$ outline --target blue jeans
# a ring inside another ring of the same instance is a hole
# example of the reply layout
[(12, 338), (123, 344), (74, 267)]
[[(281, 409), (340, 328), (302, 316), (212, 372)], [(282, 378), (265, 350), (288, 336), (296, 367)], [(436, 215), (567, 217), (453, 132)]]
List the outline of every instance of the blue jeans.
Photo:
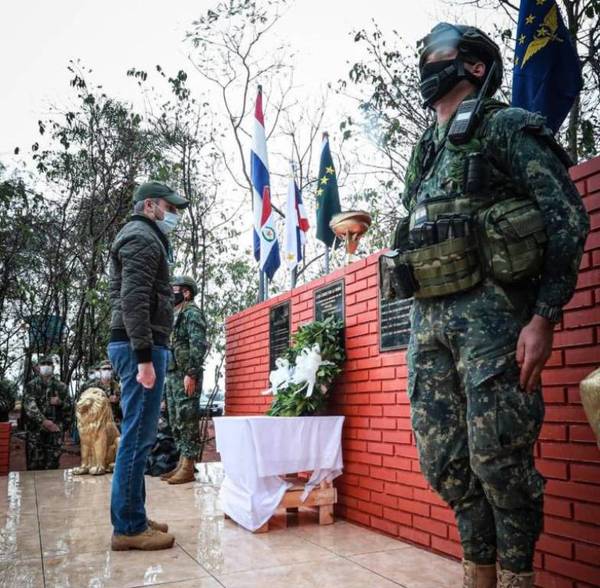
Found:
[(120, 442), (116, 459), (112, 483), (111, 502), (111, 520), (115, 534), (133, 535), (143, 532), (147, 527), (147, 518), (145, 510), (145, 485), (144, 474), (147, 457), (156, 439), (161, 400), (165, 378), (168, 358), (168, 348), (154, 345), (152, 352), (152, 360), (156, 375), (156, 381), (153, 389), (146, 389), (135, 380), (138, 372), (136, 358), (129, 342), (111, 342), (108, 346), (108, 354), (114, 369), (121, 381), (121, 406), (123, 415)]

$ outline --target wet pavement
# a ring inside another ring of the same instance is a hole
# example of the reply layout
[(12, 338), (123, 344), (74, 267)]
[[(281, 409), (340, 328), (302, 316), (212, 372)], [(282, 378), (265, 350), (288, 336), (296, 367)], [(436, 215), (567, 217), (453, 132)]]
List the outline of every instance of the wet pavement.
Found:
[(221, 463), (202, 464), (195, 483), (172, 487), (156, 478), (146, 477), (149, 517), (167, 523), (176, 537), (175, 548), (154, 552), (112, 552), (109, 548), (110, 539), (109, 500), (111, 476), (73, 476), (70, 470), (14, 472), (0, 479), (0, 586), (14, 587), (119, 588), (155, 585), (176, 588), (251, 588), (268, 584), (268, 587), (371, 588), (402, 586), (409, 588), (455, 587), (461, 584), (459, 564), (396, 540), (343, 521), (320, 528), (315, 513), (307, 511), (275, 517), (273, 530), (266, 534), (253, 535), (223, 517), (218, 500), (218, 489), (223, 477)]

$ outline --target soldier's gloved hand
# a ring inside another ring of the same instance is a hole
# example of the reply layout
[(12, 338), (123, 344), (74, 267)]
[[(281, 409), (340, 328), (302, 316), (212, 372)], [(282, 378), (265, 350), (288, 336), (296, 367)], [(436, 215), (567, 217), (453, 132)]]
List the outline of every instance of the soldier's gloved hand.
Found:
[(153, 389), (154, 385), (156, 381), (156, 376), (153, 364), (151, 361), (146, 363), (138, 363), (138, 369), (137, 382), (141, 384), (144, 388), (149, 390)]
[(187, 375), (184, 378), (184, 389), (187, 396), (191, 397), (195, 394), (197, 385), (197, 379)]
[(44, 419), (43, 423), (42, 421), (42, 426), (45, 430), (49, 432), (54, 433), (60, 432), (60, 428), (52, 421), (49, 419)]
[(521, 369), (520, 376), (520, 384), (521, 388), (529, 392), (533, 392), (540, 383), (541, 373), (546, 362), (551, 354), (553, 337), (554, 325), (545, 318), (535, 314), (531, 321), (522, 329), (517, 343), (516, 360)]
[(57, 396), (50, 398), (50, 404), (54, 406), (57, 406), (61, 404), (61, 401), (59, 397)]

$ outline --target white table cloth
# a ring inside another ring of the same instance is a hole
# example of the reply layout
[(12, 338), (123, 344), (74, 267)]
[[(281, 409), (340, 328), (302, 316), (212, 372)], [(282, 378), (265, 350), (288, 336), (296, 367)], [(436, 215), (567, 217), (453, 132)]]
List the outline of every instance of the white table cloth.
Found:
[(245, 417), (216, 417), (214, 421), (217, 450), (220, 454), (225, 474), (220, 493), (221, 502), (224, 512), (240, 525), (251, 531), (258, 529), (272, 516), (290, 484), (281, 479), (281, 475), (307, 471), (313, 471), (302, 499), (306, 499), (311, 489), (325, 481), (330, 481), (341, 474), (343, 466), (341, 443), (344, 416), (306, 417), (281, 417), (249, 416)]

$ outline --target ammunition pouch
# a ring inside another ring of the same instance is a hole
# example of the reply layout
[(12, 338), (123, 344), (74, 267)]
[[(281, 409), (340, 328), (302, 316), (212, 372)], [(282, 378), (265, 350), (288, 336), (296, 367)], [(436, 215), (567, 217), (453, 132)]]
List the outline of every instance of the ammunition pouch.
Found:
[(441, 242), (405, 252), (405, 257), (412, 270), (415, 279), (419, 286), (414, 294), (415, 298), (426, 298), (450, 295), (473, 287), (483, 279), (474, 239), (467, 237), (449, 239)]
[(380, 291), (384, 300), (403, 299), (411, 298), (418, 287), (411, 268), (405, 258), (405, 254), (396, 250), (389, 253), (385, 253), (380, 256), (379, 262)]
[(497, 203), (477, 214), (478, 231), (481, 244), (481, 256), (486, 274), (503, 283), (511, 283), (540, 274), (542, 266), (547, 238), (545, 231), (543, 218), (535, 202), (531, 200), (512, 198)]

